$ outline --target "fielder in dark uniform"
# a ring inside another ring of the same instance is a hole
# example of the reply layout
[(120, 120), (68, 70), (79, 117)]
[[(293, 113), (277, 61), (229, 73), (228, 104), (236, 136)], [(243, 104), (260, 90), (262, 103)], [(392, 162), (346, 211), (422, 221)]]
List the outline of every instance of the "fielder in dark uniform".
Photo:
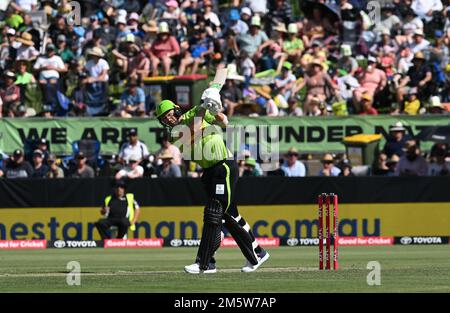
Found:
[[(182, 142), (181, 149), (184, 155), (190, 155), (192, 160), (199, 164), (203, 169), (202, 181), (208, 197), (207, 203), (204, 209), (204, 225), (200, 244), (195, 262), (185, 267), (185, 271), (192, 274), (207, 273), (216, 273), (214, 256), (215, 251), (220, 247), (222, 223), (233, 237), (247, 260), (246, 264), (242, 268), (242, 272), (251, 272), (255, 270), (269, 258), (269, 254), (258, 245), (248, 223), (239, 214), (234, 198), (236, 185), (238, 177), (238, 166), (226, 146), (221, 135), (207, 130), (215, 125), (226, 127), (228, 123), (226, 116), (220, 112), (221, 104), (219, 89), (213, 87), (206, 89), (202, 96), (202, 104), (194, 107), (183, 115), (179, 107), (170, 100), (163, 100), (156, 109), (156, 115), (161, 123), (170, 129), (176, 145)], [(180, 128), (175, 126), (186, 126)]]

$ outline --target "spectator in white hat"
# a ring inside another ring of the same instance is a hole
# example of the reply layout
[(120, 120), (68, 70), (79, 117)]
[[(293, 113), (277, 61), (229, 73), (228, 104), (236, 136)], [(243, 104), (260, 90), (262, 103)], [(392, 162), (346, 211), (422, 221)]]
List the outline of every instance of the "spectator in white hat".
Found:
[(383, 151), (389, 159), (393, 155), (402, 156), (404, 152), (403, 147), (407, 141), (411, 139), (410, 135), (406, 135), (406, 129), (403, 124), (403, 123), (399, 121), (393, 125), (389, 129), (389, 135), (384, 146)]
[(88, 74), (87, 83), (102, 82), (107, 82), (109, 79), (109, 75), (108, 73), (110, 68), (108, 62), (104, 58), (104, 54), (102, 50), (98, 47), (94, 47), (88, 52), (88, 56), (90, 57), (89, 61), (86, 63), (85, 67)]
[(119, 16), (116, 20), (116, 45), (118, 45), (127, 35), (131, 33), (127, 26), (127, 21), (126, 17), (122, 16)]
[(139, 164), (139, 156), (138, 156), (134, 154), (129, 157), (129, 158), (127, 162), (127, 165), (118, 172), (116, 173), (115, 178), (117, 180), (126, 178), (131, 179), (133, 179), (143, 177), (144, 171), (143, 167)]
[(416, 29), (413, 35), (413, 39), (412, 43), (409, 44), (409, 47), (414, 54), (420, 51), (424, 51), (425, 50), (429, 47), (430, 43), (429, 41), (424, 38), (424, 33), (422, 29)]
[(252, 14), (252, 12), (250, 8), (248, 7), (243, 7), (240, 12), (240, 16), (241, 20), (247, 24), (248, 25), (250, 25)]
[(355, 58), (352, 57), (352, 49), (350, 45), (344, 44), (342, 45), (341, 46), (341, 56), (338, 61), (337, 64), (337, 68), (345, 71), (352, 76), (354, 76), (359, 66)]

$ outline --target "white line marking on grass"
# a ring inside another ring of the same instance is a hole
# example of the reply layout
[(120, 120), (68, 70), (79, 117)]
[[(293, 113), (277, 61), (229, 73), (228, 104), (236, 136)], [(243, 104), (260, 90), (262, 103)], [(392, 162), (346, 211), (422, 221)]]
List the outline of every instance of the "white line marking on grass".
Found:
[[(165, 270), (151, 271), (128, 271), (106, 272), (80, 273), (82, 277), (83, 276), (114, 276), (118, 275), (123, 276), (148, 275), (169, 274), (185, 274), (182, 269), (179, 270), (171, 270), (163, 271)], [(0, 277), (4, 278), (37, 277), (62, 277), (68, 274), (64, 272), (54, 273), (48, 272), (50, 273), (19, 273), (21, 274), (12, 273), (0, 274)], [(277, 273), (282, 272), (297, 272), (314, 271), (318, 271), (318, 269), (314, 267), (293, 267), (277, 268), (271, 267), (273, 268), (260, 268), (255, 272)], [(224, 268), (226, 269), (218, 269), (218, 273), (239, 273), (242, 271), (239, 269)]]

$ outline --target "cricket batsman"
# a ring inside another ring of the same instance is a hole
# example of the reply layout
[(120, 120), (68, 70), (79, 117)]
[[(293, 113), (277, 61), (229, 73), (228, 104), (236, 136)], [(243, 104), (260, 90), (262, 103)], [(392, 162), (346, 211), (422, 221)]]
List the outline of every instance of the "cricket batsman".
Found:
[(200, 105), (195, 106), (183, 115), (179, 106), (169, 100), (164, 100), (156, 107), (156, 115), (162, 125), (170, 129), (174, 141), (186, 135), (178, 136), (174, 130), (180, 126), (185, 127), (190, 134), (189, 142), (191, 155), (197, 147), (208, 148), (212, 153), (200, 153), (200, 157), (191, 158), (203, 168), (202, 182), (208, 198), (203, 215), (203, 229), (200, 244), (195, 262), (190, 265), (185, 266), (185, 272), (192, 274), (209, 273), (216, 273), (214, 253), (220, 246), (222, 238), (222, 223), (235, 240), (247, 261), (242, 268), (241, 272), (253, 272), (269, 258), (269, 253), (259, 246), (251, 230), (249, 225), (239, 213), (235, 201), (235, 189), (238, 178), (238, 169), (236, 161), (232, 158), (232, 154), (227, 148), (221, 134), (204, 131), (209, 127), (217, 125), (224, 129), (228, 123), (227, 117), (220, 112), (222, 108), (220, 90), (226, 78), (227, 68), (218, 71), (212, 85), (203, 92)]

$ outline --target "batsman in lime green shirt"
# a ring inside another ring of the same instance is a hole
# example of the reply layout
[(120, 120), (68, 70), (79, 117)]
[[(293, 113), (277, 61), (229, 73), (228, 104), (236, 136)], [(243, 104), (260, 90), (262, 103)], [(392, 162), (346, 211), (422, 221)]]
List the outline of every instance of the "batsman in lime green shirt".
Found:
[(241, 269), (242, 272), (251, 272), (255, 270), (269, 258), (269, 253), (259, 246), (248, 224), (239, 213), (234, 197), (236, 185), (238, 178), (238, 167), (233, 155), (227, 148), (223, 138), (222, 132), (214, 127), (226, 128), (228, 121), (227, 116), (220, 112), (222, 108), (219, 89), (213, 88), (207, 88), (202, 95), (202, 103), (183, 113), (180, 107), (169, 100), (164, 100), (156, 107), (156, 115), (162, 125), (168, 128), (175, 143), (182, 150), (184, 158), (189, 158), (200, 165), (203, 170), (201, 179), (205, 189), (208, 199), (204, 209), (203, 218), (204, 222), (200, 244), (194, 264), (185, 266), (184, 271), (191, 274), (204, 274), (216, 273), (217, 269), (214, 254), (219, 247), (223, 238), (222, 223), (235, 240), (247, 261)]

